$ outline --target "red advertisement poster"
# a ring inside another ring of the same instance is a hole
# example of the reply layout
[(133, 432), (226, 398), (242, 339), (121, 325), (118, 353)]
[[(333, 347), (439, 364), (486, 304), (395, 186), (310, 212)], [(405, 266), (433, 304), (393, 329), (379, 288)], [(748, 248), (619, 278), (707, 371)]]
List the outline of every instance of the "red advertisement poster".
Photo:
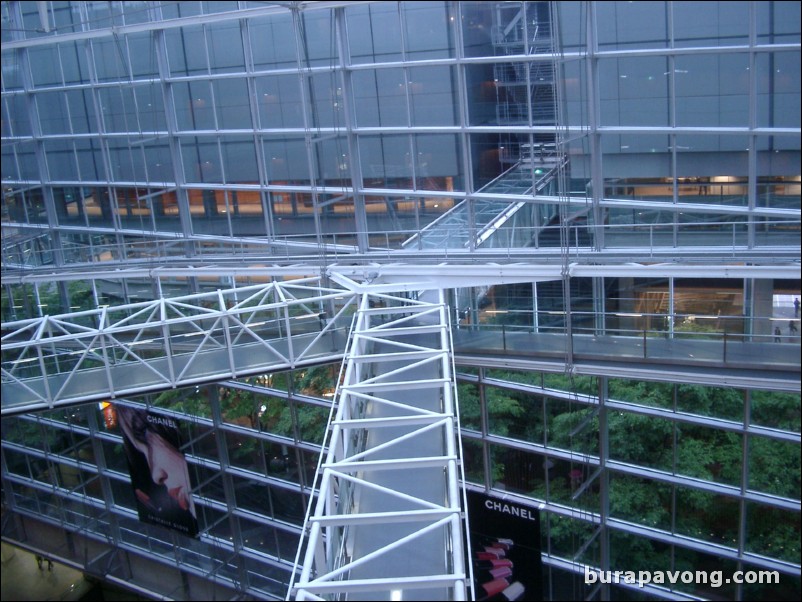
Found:
[(197, 536), (198, 526), (187, 462), (181, 448), (179, 425), (174, 418), (145, 410), (115, 404), (116, 419), (122, 431), (132, 484), (135, 494), (140, 521), (170, 528), (192, 537)]

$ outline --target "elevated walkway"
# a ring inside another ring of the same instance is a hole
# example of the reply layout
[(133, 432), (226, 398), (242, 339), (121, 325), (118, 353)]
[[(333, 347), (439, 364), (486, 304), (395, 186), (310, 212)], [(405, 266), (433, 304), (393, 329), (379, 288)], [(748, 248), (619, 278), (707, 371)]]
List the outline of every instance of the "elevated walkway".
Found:
[(463, 544), (465, 532), (463, 477), (459, 460), (459, 434), (447, 312), (441, 292), (438, 303), (411, 301), (384, 295), (363, 295), (346, 355), (342, 383), (335, 396), (336, 413), (329, 424), (328, 454), (317, 470), (318, 499), (305, 521), (306, 555), (293, 577), (287, 597), (302, 600), (346, 597), (351, 600), (467, 600), (470, 580), (464, 564)]
[[(484, 247), (526, 247), (533, 233), (541, 224), (532, 222), (532, 217), (521, 210), (530, 203), (521, 201), (515, 202), (478, 198), (471, 201), (463, 201), (404, 242), (402, 246), (406, 249), (462, 249)], [(484, 195), (504, 194), (513, 195), (547, 194), (559, 171), (565, 164), (565, 160), (553, 154), (551, 149), (539, 159), (530, 157), (520, 161), (478, 191)], [(519, 236), (526, 236), (525, 240), (509, 240), (510, 227), (516, 220), (521, 221)], [(553, 211), (556, 215), (556, 204)]]
[[(322, 287), (316, 278), (148, 302), (3, 324), (2, 349), (2, 416), (236, 378), (343, 359), (359, 295), (348, 288)], [(772, 335), (745, 335), (644, 332), (615, 330), (600, 332), (578, 330), (568, 339), (561, 330), (534, 332), (523, 327), (480, 325), (454, 330), (454, 350), (461, 363), (515, 365), (522, 369), (563, 370), (567, 360), (587, 373), (652, 380), (680, 380), (704, 384), (800, 391), (800, 338), (783, 336), (779, 342)]]
[[(311, 278), (167, 299), (2, 324), (2, 416), (19, 413), (205, 383), (339, 360), (343, 354), (356, 299), (352, 291), (321, 286), (319, 278)], [(334, 298), (338, 298), (337, 314), (333, 314)]]

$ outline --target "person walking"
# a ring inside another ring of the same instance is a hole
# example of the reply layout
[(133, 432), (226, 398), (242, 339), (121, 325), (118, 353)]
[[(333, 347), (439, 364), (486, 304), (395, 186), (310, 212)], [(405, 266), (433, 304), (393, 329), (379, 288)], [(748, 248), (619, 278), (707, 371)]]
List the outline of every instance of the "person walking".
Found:
[(795, 313), (794, 317), (797, 318), (799, 317), (800, 303), (800, 301), (798, 297), (794, 299), (794, 305)]
[(789, 334), (793, 336), (797, 334), (798, 330), (794, 320), (790, 320), (789, 323)]
[(43, 570), (43, 557), (40, 555), (38, 553), (35, 557), (38, 567), (39, 570)]
[(775, 327), (774, 332), (774, 342), (781, 342), (781, 331), (780, 327)]

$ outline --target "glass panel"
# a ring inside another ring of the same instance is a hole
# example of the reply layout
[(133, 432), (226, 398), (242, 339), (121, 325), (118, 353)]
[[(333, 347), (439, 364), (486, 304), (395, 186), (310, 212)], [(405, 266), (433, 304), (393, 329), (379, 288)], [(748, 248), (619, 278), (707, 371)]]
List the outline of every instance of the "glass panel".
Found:
[(792, 442), (776, 440), (752, 435), (749, 439), (749, 476), (748, 489), (798, 500), (800, 499), (800, 462), (799, 445)]
[(773, 2), (771, 3), (759, 3), (755, 6), (757, 13), (757, 31), (758, 43), (762, 44), (777, 43), (800, 43), (800, 4), (795, 2)]
[(399, 18), (399, 8), (396, 4), (386, 3), (372, 3), (366, 4), (346, 5), (346, 22), (351, 63), (357, 64), (387, 62), (401, 60), (401, 30)]
[(445, 2), (415, 1), (402, 3), (402, 13), (406, 56), (410, 60), (418, 60), (450, 57), (454, 55), (454, 47), (453, 30), (455, 15), (451, 14), (450, 4)]
[(674, 425), (671, 421), (651, 416), (638, 415), (627, 412), (617, 411), (608, 415), (610, 450), (610, 458), (616, 460), (639, 466), (643, 466), (667, 471), (671, 471), (673, 467), (673, 451)]
[(78, 166), (74, 148), (72, 142), (65, 140), (49, 140), (44, 142), (44, 146), (47, 162), (49, 175), (52, 180), (75, 181), (78, 179)]
[[(741, 422), (744, 418), (744, 392), (737, 389), (709, 387), (682, 384), (677, 387), (677, 410), (693, 414), (716, 417)], [(689, 310), (687, 306), (682, 308), (677, 308), (678, 312), (683, 313)], [(694, 291), (688, 290), (687, 295), (691, 296)], [(723, 315), (733, 315), (724, 311)]]
[(255, 148), (252, 136), (222, 136), (221, 141), (221, 149), (225, 179), (229, 183), (259, 184), (259, 178)]
[(745, 551), (798, 564), (800, 556), (800, 514), (747, 501), (746, 506), (746, 534)]
[(245, 63), (240, 30), (240, 24), (238, 20), (225, 22), (206, 24), (205, 29), (208, 47), (210, 65), (212, 73), (244, 72)]
[(212, 130), (216, 129), (214, 105), (212, 101), (211, 87), (209, 82), (184, 82), (173, 85), (173, 90), (178, 127), (181, 130)]
[(255, 18), (248, 21), (248, 28), (250, 39), (250, 46), (253, 57), (255, 70), (261, 70), (273, 68), (297, 68), (296, 57), (296, 43), (291, 13)]
[(383, 135), (379, 136), (360, 136), (358, 140), (362, 165), (362, 171), (366, 188), (411, 188), (412, 164), (409, 137), (404, 135)]
[(249, 94), (246, 80), (228, 78), (224, 80), (216, 80), (211, 83), (214, 95), (214, 104), (220, 129), (253, 129), (249, 103)]
[(273, 128), (303, 127), (303, 107), (301, 102), (299, 78), (295, 75), (280, 75), (259, 77), (255, 79), (256, 98), (260, 119), (260, 128), (266, 129)]
[[(268, 138), (263, 138), (263, 148), (268, 178), (272, 184), (287, 183), (298, 183), (302, 184), (309, 181), (310, 176), (308, 164), (306, 146), (303, 139), (293, 139), (279, 140)], [(281, 195), (281, 200), (290, 203), (289, 193), (272, 193), (276, 195)]]
[(410, 101), (410, 112), (413, 126), (445, 126), (456, 125), (458, 116), (457, 97), (453, 68), (446, 66), (414, 67), (408, 69), (409, 78), (407, 84)]
[(461, 147), (458, 136), (445, 134), (437, 135), (416, 134), (413, 139), (415, 149), (416, 187), (419, 190), (445, 191), (464, 190), (464, 185), (462, 174)]
[(737, 499), (698, 490), (676, 486), (676, 533), (705, 541), (722, 544), (733, 548), (737, 548), (739, 518), (740, 514), (739, 507), (740, 503)]
[(126, 61), (125, 65), (121, 56), (122, 46), (122, 41), (118, 39), (112, 39), (97, 38), (90, 40), (98, 82), (126, 80), (129, 75), (129, 66)]
[(652, 2), (646, 3), (617, 1), (615, 2), (605, 2), (598, 5), (596, 14), (599, 48), (603, 50), (628, 49), (633, 47), (642, 48), (662, 48), (668, 46), (667, 15), (666, 2)]
[[(741, 3), (723, 2), (709, 2), (704, 5), (704, 18), (700, 18), (700, 5), (694, 2), (679, 1), (668, 4), (673, 10), (674, 41), (677, 47), (745, 45), (748, 43), (749, 5)], [(705, 55), (695, 55), (699, 58)]]
[[(692, 56), (676, 56), (673, 78), (676, 98), (676, 125), (681, 126), (697, 126), (702, 127), (735, 126), (746, 127), (749, 123), (749, 104), (748, 99), (749, 77), (748, 55), (744, 54), (699, 54)], [(707, 20), (695, 19), (696, 23)]]
[(800, 433), (800, 423), (802, 422), (800, 414), (800, 398), (798, 394), (769, 391), (761, 391), (753, 390), (751, 394), (751, 424), (770, 427)]
[[(669, 126), (669, 105), (668, 101), (669, 85), (669, 70), (667, 57), (634, 57), (628, 58), (600, 59), (598, 65), (599, 69), (600, 119), (602, 125), (653, 126)], [(663, 3), (649, 3), (652, 7)], [(628, 6), (636, 6), (636, 2)]]
[(36, 68), (31, 70), (32, 82), (35, 87), (41, 87), (58, 85), (62, 83), (62, 78), (59, 66), (60, 65), (58, 47), (56, 46), (41, 46), (28, 49), (29, 60), (31, 65), (36, 65)]
[(648, 527), (670, 531), (672, 522), (672, 486), (658, 482), (623, 474), (612, 473), (609, 480), (610, 484), (610, 512), (611, 516), (627, 521), (642, 524)]
[(645, 538), (636, 534), (612, 531), (610, 537), (611, 568), (624, 571), (640, 570), (663, 571), (672, 566), (671, 559), (671, 545)]
[(609, 398), (616, 400), (624, 401), (641, 405), (665, 408), (673, 408), (673, 393), (674, 385), (669, 383), (634, 381), (619, 379), (608, 379)]
[(82, 182), (101, 181), (107, 180), (101, 152), (99, 140), (90, 139), (86, 140), (77, 139), (75, 143), (79, 172), (78, 178), (74, 175), (71, 180), (77, 179)]
[(331, 66), (337, 64), (338, 59), (336, 47), (334, 10), (322, 10), (305, 11), (301, 12), (302, 24), (302, 32), (305, 56), (303, 58), (306, 65), (311, 66)]
[(481, 441), (470, 439), (463, 437), (462, 443), (463, 453), (463, 461), (466, 481), (478, 484), (484, 486), (485, 480), (484, 474), (483, 447)]
[[(37, 109), (39, 116), (40, 126), (43, 134), (47, 135), (54, 134), (64, 134), (71, 133), (70, 121), (65, 102), (65, 96), (60, 92), (52, 93), (40, 93), (35, 96)], [(23, 114), (27, 114), (23, 107), (19, 105), (14, 107), (15, 112), (19, 111)], [(17, 133), (19, 136), (22, 132)]]
[(378, 70), (357, 70), (352, 73), (352, 84), (357, 125), (361, 127), (398, 126), (404, 126), (408, 124), (407, 102), (407, 88), (405, 84), (404, 73), (403, 69), (382, 69)]
[(242, 539), (242, 544), (245, 548), (249, 548), (264, 553), (279, 556), (278, 547), (275, 535), (275, 529), (271, 526), (243, 517), (238, 517)]
[[(181, 149), (185, 175), (187, 182), (204, 182), (223, 183), (223, 175), (220, 166), (220, 157), (217, 139), (211, 138), (189, 137), (181, 139)], [(199, 205), (205, 209), (198, 209), (199, 213), (206, 212), (207, 216), (216, 215), (216, 208), (205, 208), (205, 205)], [(199, 196), (196, 191), (189, 191), (191, 208), (196, 208), (199, 203), (193, 203), (193, 196)]]
[(686, 583), (680, 578), (674, 588), (678, 591), (685, 591), (693, 595), (707, 598), (730, 599), (737, 599), (736, 590), (737, 586), (730, 577), (741, 567), (736, 562), (716, 556), (686, 549), (679, 546), (674, 546), (674, 570), (681, 571), (693, 571), (695, 575), (699, 575), (690, 583)]
[[(152, 32), (141, 32), (143, 33), (129, 34), (126, 37), (128, 49), (128, 59), (130, 62), (132, 73), (134, 78), (149, 78), (158, 76), (158, 67), (155, 49), (155, 43)], [(148, 10), (142, 10), (139, 15), (147, 14)], [(126, 22), (130, 18), (127, 15)]]
[[(507, 491), (529, 495), (539, 499), (547, 499), (546, 476), (546, 470), (552, 466), (547, 458), (542, 455), (494, 445), (490, 445), (493, 486)], [(552, 478), (551, 499), (554, 499), (556, 486), (554, 477)]]
[(69, 112), (69, 116), (73, 133), (89, 133), (98, 131), (97, 120), (91, 90), (65, 90), (63, 93), (67, 101)]
[(786, 52), (776, 52), (774, 53), (760, 53), (756, 55), (757, 105), (757, 117), (758, 127), (779, 127), (800, 128), (800, 96), (802, 88), (798, 75), (800, 71), (800, 53)]
[(725, 432), (690, 424), (680, 424), (677, 428), (677, 460), (676, 473), (702, 479), (714, 481), (740, 487), (741, 482), (742, 434)]
[(137, 112), (132, 89), (127, 87), (112, 87), (98, 89), (98, 95), (105, 131), (110, 132), (123, 132), (138, 131), (136, 116)]
[(202, 26), (193, 26), (189, 25), (179, 28), (169, 28), (164, 30), (171, 76), (196, 75), (208, 73), (208, 67), (206, 59), (206, 44)]
[(544, 534), (548, 534), (548, 548), (551, 554), (558, 557), (569, 559), (573, 559), (583, 546), (594, 537), (594, 531), (598, 528), (593, 525), (580, 520), (549, 513), (546, 515)]

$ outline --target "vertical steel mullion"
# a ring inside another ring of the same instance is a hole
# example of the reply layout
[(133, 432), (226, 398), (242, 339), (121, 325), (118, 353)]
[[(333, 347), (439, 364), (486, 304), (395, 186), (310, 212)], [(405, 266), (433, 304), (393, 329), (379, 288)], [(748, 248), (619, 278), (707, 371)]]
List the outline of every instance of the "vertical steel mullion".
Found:
[(169, 381), (173, 386), (177, 385), (175, 374), (175, 369), (172, 351), (169, 326), (166, 316), (166, 302), (164, 298), (159, 299), (160, 319), (161, 324), (162, 335), (164, 338), (164, 348), (167, 361)]
[[(232, 478), (228, 471), (231, 467), (226, 440), (223, 427), (225, 423), (217, 386), (211, 385), (207, 387), (214, 434), (217, 447), (218, 457), (225, 501), (227, 507), (228, 521), (232, 536), (232, 544), (235, 554), (239, 554), (244, 547), (239, 521), (235, 514), (237, 508), (235, 491), (231, 482)], [(247, 583), (246, 571), (244, 567), (238, 566), (238, 573), (242, 581)], [(211, 576), (214, 569), (208, 574)], [(211, 535), (207, 532), (207, 536)]]
[(114, 386), (114, 380), (111, 373), (109, 358), (109, 353), (107, 339), (105, 332), (108, 325), (108, 306), (101, 308), (100, 321), (98, 332), (99, 337), (102, 347), (102, 353), (104, 361), (104, 370), (107, 380), (111, 398), (116, 397)]
[[(748, 84), (749, 121), (747, 174), (748, 197), (747, 246), (750, 250), (756, 247), (756, 218), (754, 212), (757, 205), (757, 137), (755, 131), (758, 125), (757, 120), (757, 85), (758, 80), (756, 71), (757, 67), (756, 60), (757, 30), (757, 11), (755, 2), (749, 2), (749, 41), (748, 64), (749, 69)], [(774, 127), (774, 123), (770, 122), (767, 126)], [(768, 92), (773, 93), (773, 88)]]
[[(190, 212), (185, 173), (182, 158), (182, 153), (177, 135), (178, 127), (175, 109), (175, 101), (170, 74), (164, 30), (158, 29), (154, 31), (153, 41), (155, 47), (162, 99), (165, 110), (165, 122), (167, 129), (167, 137), (174, 181), (176, 186), (176, 195), (179, 212), (179, 220), (181, 227), (181, 234), (186, 240), (192, 236), (192, 218)], [(188, 256), (194, 256), (194, 248), (191, 242), (186, 241), (184, 246)]]
[(357, 137), (355, 133), (355, 110), (353, 101), (353, 90), (351, 65), (349, 47), (347, 42), (348, 32), (345, 19), (345, 8), (339, 7), (334, 9), (336, 43), (339, 57), (338, 65), (342, 90), (343, 111), (345, 122), (346, 136), (349, 159), (349, 167), (352, 186), (357, 244), (360, 252), (367, 252), (369, 248), (369, 227), (367, 219), (361, 159)]
[[(63, 266), (66, 262), (60, 233), (57, 228), (58, 224), (58, 215), (52, 190), (42, 135), (37, 99), (33, 92), (35, 88), (33, 80), (28, 48), (14, 50), (18, 58), (20, 77), (23, 93), (23, 103), (29, 120), (36, 164), (41, 184), (43, 200), (47, 216), (49, 231), (53, 238), (52, 248), (56, 266)], [(21, 3), (13, 2), (9, 3), (9, 16), (12, 21), (11, 35), (13, 40), (25, 40), (24, 23), (21, 11)], [(28, 211), (28, 204), (24, 202), (27, 221), (31, 221)]]
[(43, 377), (43, 383), (45, 391), (46, 399), (49, 408), (52, 408), (54, 404), (53, 394), (50, 385), (50, 380), (47, 374), (46, 364), (42, 348), (42, 338), (45, 330), (49, 330), (48, 324), (49, 320), (49, 316), (45, 316), (42, 320), (41, 326), (37, 330), (35, 337), (35, 342), (39, 366)]
[(461, 131), (459, 135), (462, 147), (460, 151), (462, 164), (464, 187), (466, 194), (465, 200), (468, 219), (467, 228), (469, 235), (469, 252), (475, 250), (476, 230), (475, 226), (474, 205), (472, 197), (474, 191), (474, 185), (471, 155), (470, 134), (466, 133), (469, 126), (470, 116), (467, 94), (467, 82), (463, 33), (462, 28), (463, 18), (462, 9), (464, 4), (459, 1), (456, 5), (455, 34), (455, 50), (456, 60), (453, 68), (456, 69), (456, 79), (459, 127)]
[(323, 236), (317, 187), (317, 175), (316, 171), (317, 161), (313, 148), (312, 119), (314, 109), (311, 104), (311, 98), (307, 91), (307, 87), (312, 85), (312, 72), (309, 65), (303, 62), (308, 62), (302, 37), (303, 21), (300, 7), (293, 5), (291, 9), (296, 56), (296, 62), (300, 94), (308, 172), (310, 180), (309, 193), (312, 199), (316, 243), (322, 249)]
[(249, 20), (242, 20), (240, 29), (245, 55), (246, 83), (248, 91), (248, 100), (251, 113), (251, 123), (257, 161), (257, 170), (260, 187), (260, 201), (262, 205), (262, 218), (268, 240), (273, 240), (275, 236), (275, 227), (273, 221), (273, 210), (271, 200), (271, 194), (263, 188), (268, 186), (270, 182), (266, 167), (265, 154), (260, 133), (261, 124), (254, 72), (253, 54), (250, 39), (250, 24)]
[[(750, 462), (749, 455), (749, 451), (751, 444), (750, 437), (748, 433), (751, 422), (751, 410), (752, 398), (751, 391), (747, 389), (744, 393), (745, 398), (743, 420), (743, 429), (741, 434), (742, 450), (741, 482), (739, 499), (739, 514), (737, 542), (738, 556), (739, 557), (738, 566), (739, 571), (743, 569), (742, 559), (746, 551), (747, 529), (748, 523), (746, 494), (748, 490)], [(737, 594), (736, 599), (741, 599), (742, 584), (736, 584), (736, 591)]]
[(228, 359), (231, 372), (233, 378), (237, 378), (237, 368), (234, 357), (234, 346), (232, 342), (230, 331), (229, 313), (225, 303), (222, 291), (218, 289), (218, 300), (221, 314), (220, 317), (222, 324), (224, 338), (226, 343)]

